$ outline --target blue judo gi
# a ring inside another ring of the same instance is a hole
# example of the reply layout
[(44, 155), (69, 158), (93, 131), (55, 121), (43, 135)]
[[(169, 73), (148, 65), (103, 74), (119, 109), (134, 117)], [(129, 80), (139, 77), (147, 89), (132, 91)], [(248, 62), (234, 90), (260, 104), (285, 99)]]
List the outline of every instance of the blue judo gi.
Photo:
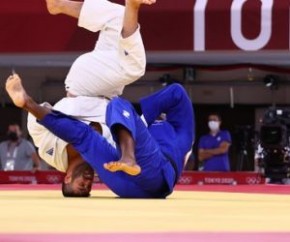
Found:
[[(131, 103), (119, 97), (113, 99), (108, 105), (106, 115), (106, 123), (111, 129), (114, 139), (114, 125), (122, 125), (130, 131), (135, 143), (135, 155), (136, 161), (141, 168), (141, 173), (136, 176), (132, 176), (120, 171), (113, 173), (104, 169), (102, 164), (112, 161), (116, 161), (120, 159), (121, 153), (119, 149), (112, 146), (99, 134), (89, 126), (79, 121), (58, 112), (52, 112), (46, 116), (39, 122), (56, 135), (72, 145), (81, 155), (96, 171), (103, 182), (116, 194), (121, 197), (128, 198), (164, 198), (172, 192), (175, 184), (181, 174), (183, 168), (185, 155), (191, 150), (194, 139), (194, 114), (192, 104), (181, 84), (173, 84), (147, 97), (141, 99), (140, 103), (143, 114), (148, 125), (147, 127), (136, 112)], [(166, 113), (166, 121), (156, 120), (161, 113)]]

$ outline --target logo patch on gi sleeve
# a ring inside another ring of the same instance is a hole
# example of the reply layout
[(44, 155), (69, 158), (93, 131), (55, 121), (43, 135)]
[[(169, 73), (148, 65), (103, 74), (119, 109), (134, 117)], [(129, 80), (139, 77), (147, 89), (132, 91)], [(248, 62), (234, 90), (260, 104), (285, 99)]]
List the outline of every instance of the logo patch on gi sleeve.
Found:
[(124, 110), (123, 111), (122, 115), (127, 118), (131, 117), (130, 116), (130, 113), (128, 111)]
[(52, 156), (54, 152), (54, 148), (52, 148), (48, 150), (47, 149), (46, 153), (51, 156)]

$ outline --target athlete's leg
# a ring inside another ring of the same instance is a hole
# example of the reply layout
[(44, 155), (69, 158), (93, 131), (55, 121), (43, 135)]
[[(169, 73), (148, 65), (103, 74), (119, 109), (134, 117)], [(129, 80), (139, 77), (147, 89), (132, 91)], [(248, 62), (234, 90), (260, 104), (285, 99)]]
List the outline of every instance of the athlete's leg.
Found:
[(115, 125), (114, 128), (114, 132), (116, 135), (118, 144), (120, 147), (121, 152), (121, 156), (120, 160), (114, 162), (114, 161), (109, 162), (105, 164), (104, 163), (104, 168), (112, 172), (121, 171), (134, 176), (140, 174), (141, 170), (140, 166), (136, 163), (135, 154), (135, 143), (130, 132), (125, 128), (121, 125)]
[(174, 128), (177, 134), (178, 142), (185, 149), (184, 152), (188, 152), (191, 148), (195, 133), (195, 128), (193, 107), (191, 101), (188, 96), (185, 90), (181, 85), (177, 84), (173, 84), (145, 98), (141, 99), (140, 103), (143, 114), (146, 120), (149, 125), (155, 121), (158, 116), (162, 113), (166, 113), (166, 119)]
[(146, 59), (145, 50), (142, 39), (138, 22), (139, 11), (142, 4), (152, 5), (157, 0), (126, 0), (125, 10), (123, 22), (119, 44), (119, 52), (120, 64), (124, 73), (128, 78), (121, 84), (127, 85), (135, 81), (144, 75), (145, 71), (146, 63)]
[[(139, 79), (145, 73), (146, 61), (145, 49), (143, 43), (138, 24), (138, 17), (139, 9), (141, 4), (148, 4), (147, 1), (133, 0), (126, 1), (126, 6), (116, 4), (106, 0), (85, 0), (81, 9), (78, 21), (78, 26), (94, 32), (100, 31), (98, 41), (95, 47), (95, 51), (84, 54), (75, 60), (69, 72), (65, 81), (66, 88), (69, 94), (76, 96), (97, 96), (101, 95), (109, 97), (115, 96), (121, 94), (124, 86), (129, 84)], [(100, 54), (99, 49), (103, 53), (110, 53), (108, 54)], [(104, 73), (102, 66), (107, 70)], [(156, 0), (150, 0), (151, 3)]]
[[(152, 192), (153, 193), (159, 191), (163, 188), (165, 183), (162, 171), (163, 165), (168, 162), (161, 151), (159, 146), (153, 137), (152, 137), (147, 128), (139, 116), (135, 111), (133, 106), (127, 101), (121, 98), (114, 98), (109, 104), (107, 108), (106, 119), (107, 124), (111, 129), (113, 137), (117, 144), (119, 144), (118, 135), (116, 127), (122, 127), (127, 130), (134, 141), (135, 151), (135, 157), (137, 165), (141, 167), (141, 173), (136, 176), (130, 176), (134, 178), (134, 182), (139, 185), (144, 189)], [(117, 163), (122, 161), (118, 161), (111, 164), (117, 171), (119, 167), (123, 166)], [(124, 168), (119, 170), (124, 171)]]
[(137, 30), (138, 26), (138, 15), (141, 4), (145, 4), (150, 5), (156, 2), (156, 0), (126, 0), (125, 11), (123, 23), (122, 33), (122, 37), (125, 38), (129, 37), (130, 36)]
[(75, 18), (79, 18), (80, 13), (83, 3), (83, 2), (72, 1), (68, 0), (46, 0), (47, 8), (50, 14), (55, 15), (60, 14), (64, 14)]

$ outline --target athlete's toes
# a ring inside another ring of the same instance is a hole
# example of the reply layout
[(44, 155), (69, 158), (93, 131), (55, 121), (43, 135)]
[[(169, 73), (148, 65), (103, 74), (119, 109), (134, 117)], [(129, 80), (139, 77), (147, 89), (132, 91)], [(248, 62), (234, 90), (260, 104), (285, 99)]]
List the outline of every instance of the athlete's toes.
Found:
[(118, 162), (109, 162), (107, 163), (106, 163), (103, 165), (105, 169), (109, 170), (110, 171), (117, 171), (115, 170), (119, 169), (120, 165)]

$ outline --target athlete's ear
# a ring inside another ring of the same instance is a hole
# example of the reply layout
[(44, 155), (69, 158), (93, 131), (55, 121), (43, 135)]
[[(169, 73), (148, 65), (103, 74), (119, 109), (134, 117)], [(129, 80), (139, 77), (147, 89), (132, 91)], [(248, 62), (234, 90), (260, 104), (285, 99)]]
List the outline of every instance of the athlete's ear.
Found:
[(67, 184), (71, 183), (72, 177), (70, 174), (66, 174), (64, 178), (64, 183)]

